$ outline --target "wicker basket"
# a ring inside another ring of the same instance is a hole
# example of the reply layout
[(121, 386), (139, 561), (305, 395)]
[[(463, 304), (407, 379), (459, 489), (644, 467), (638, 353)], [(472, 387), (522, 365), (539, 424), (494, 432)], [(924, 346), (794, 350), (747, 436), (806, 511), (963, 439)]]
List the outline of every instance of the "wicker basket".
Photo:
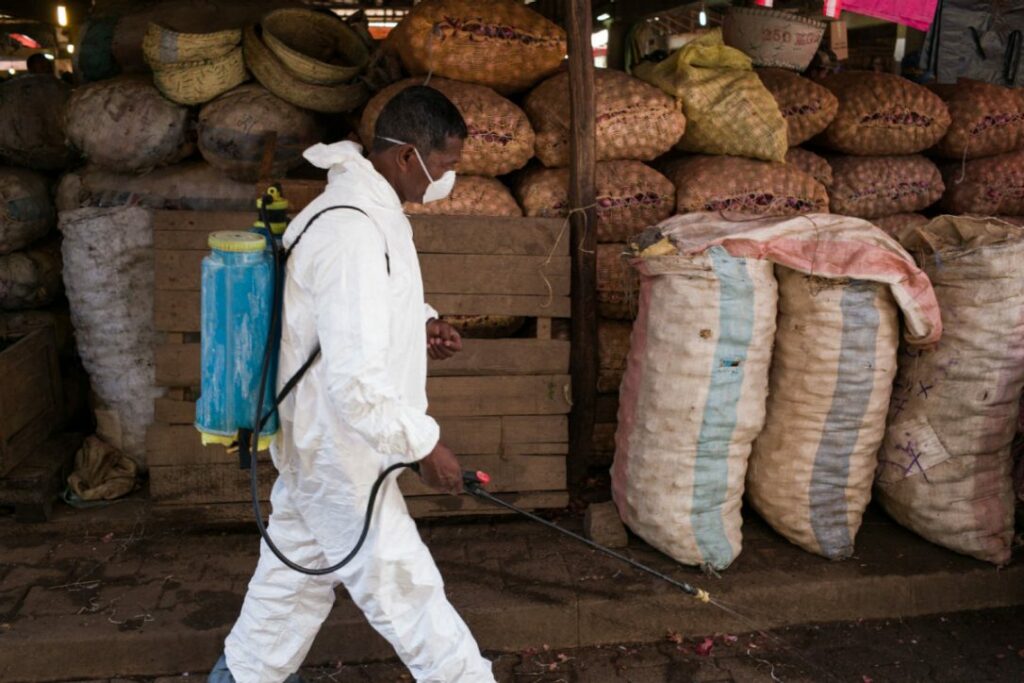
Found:
[(364, 70), (369, 60), (369, 50), (359, 35), (344, 22), (315, 11), (297, 8), (276, 10), (267, 15), (262, 22), (264, 40), (267, 46), (294, 76), (308, 83), (323, 85), (333, 85), (352, 80)]
[(220, 57), (199, 61), (180, 63), (170, 66), (160, 67), (154, 71), (154, 83), (164, 96), (177, 103), (185, 105), (195, 105), (207, 102), (243, 83), (248, 78), (241, 48), (237, 46), (234, 50)]
[(299, 107), (325, 113), (335, 113), (353, 111), (368, 100), (369, 92), (361, 81), (329, 86), (305, 83), (295, 78), (268, 48), (254, 27), (249, 27), (244, 31), (243, 44), (246, 63), (258, 81), (266, 88), (279, 97)]
[(750, 57), (756, 65), (780, 67), (802, 71), (807, 68), (816, 52), (827, 26), (822, 22), (778, 10), (753, 7), (730, 7), (723, 23), (723, 36), (726, 44), (742, 51)]
[(209, 33), (183, 33), (171, 30), (156, 23), (150, 23), (143, 40), (143, 51), (146, 61), (155, 70), (162, 67), (187, 62), (211, 60), (226, 56), (234, 50), (241, 41), (241, 29), (233, 29)]

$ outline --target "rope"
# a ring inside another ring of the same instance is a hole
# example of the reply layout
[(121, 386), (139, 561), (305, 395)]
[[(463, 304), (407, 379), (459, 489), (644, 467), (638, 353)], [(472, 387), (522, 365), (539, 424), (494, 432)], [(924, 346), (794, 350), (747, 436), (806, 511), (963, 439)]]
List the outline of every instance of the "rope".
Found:
[(538, 270), (545, 284), (547, 291), (547, 300), (540, 308), (549, 308), (553, 302), (553, 287), (545, 272), (546, 268), (550, 265), (561, 241), (571, 223), (571, 216), (579, 212), (584, 216), (583, 228), (578, 247), (580, 253), (594, 254), (595, 252), (588, 250), (583, 247), (585, 243), (589, 228), (589, 223), (586, 212), (590, 209), (595, 209), (599, 206), (596, 202), (585, 206), (571, 208), (566, 215), (555, 241), (546, 259), (538, 266)]

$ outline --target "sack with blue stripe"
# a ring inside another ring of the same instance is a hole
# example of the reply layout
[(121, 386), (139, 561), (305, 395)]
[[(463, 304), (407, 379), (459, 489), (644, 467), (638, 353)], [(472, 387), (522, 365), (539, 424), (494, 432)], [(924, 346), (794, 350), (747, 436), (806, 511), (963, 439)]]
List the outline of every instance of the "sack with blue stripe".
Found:
[(777, 293), (771, 262), (733, 256), (720, 246), (685, 251), (681, 237), (662, 224), (666, 239), (646, 248), (638, 243), (634, 265), (641, 275), (638, 317), (633, 328), (626, 372), (621, 386), (615, 457), (612, 472), (613, 496), (623, 521), (644, 540), (681, 563), (725, 569), (741, 551), (741, 506), (746, 468), (752, 442), (763, 426), (772, 343), (775, 330)]

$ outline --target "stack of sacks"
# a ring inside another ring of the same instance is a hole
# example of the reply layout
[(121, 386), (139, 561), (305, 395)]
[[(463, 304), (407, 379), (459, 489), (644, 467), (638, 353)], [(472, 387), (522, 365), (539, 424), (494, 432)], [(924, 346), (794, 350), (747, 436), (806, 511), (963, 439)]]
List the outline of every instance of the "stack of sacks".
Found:
[(147, 63), (153, 71), (153, 81), (162, 94), (174, 102), (185, 105), (195, 105), (207, 102), (237, 86), (248, 79), (241, 47), (241, 30), (232, 29), (211, 33), (181, 33), (151, 22), (143, 41), (143, 51)]
[(764, 86), (772, 93), (787, 125), (787, 136), (789, 147), (785, 157), (785, 162), (808, 174), (827, 188), (831, 187), (833, 179), (831, 168), (826, 160), (814, 153), (799, 146), (823, 132), (831, 123), (838, 110), (838, 100), (828, 89), (793, 72), (780, 68), (761, 68), (756, 71)]
[(0, 157), (4, 162), (42, 171), (54, 171), (64, 169), (72, 160), (72, 152), (66, 145), (64, 128), (63, 111), (71, 92), (70, 86), (60, 80), (47, 75), (25, 74), (0, 84)]
[(370, 92), (359, 77), (365, 71), (370, 58), (370, 41), (343, 21), (331, 15), (304, 8), (282, 8), (263, 16), (260, 26), (248, 26), (244, 32), (243, 43), (245, 62), (257, 81), (276, 96), (298, 107), (325, 113), (351, 112), (366, 102)]
[[(785, 511), (766, 505), (762, 508), (771, 523), (799, 543), (820, 523), (829, 534), (853, 536), (867, 497), (875, 458), (871, 441), (880, 439), (884, 423), (845, 419), (845, 405), (885, 406), (894, 365), (896, 318), (892, 298), (905, 310), (914, 341), (933, 342), (939, 332), (938, 309), (928, 281), (895, 242), (863, 221), (827, 214), (749, 220), (741, 231), (729, 220), (707, 213), (675, 216), (633, 241), (634, 265), (641, 274), (640, 305), (621, 393), (612, 480), (614, 497), (624, 521), (639, 535), (680, 562), (724, 569), (741, 552), (740, 507), (751, 449), (758, 437), (757, 458), (750, 473), (754, 502), (781, 503)], [(798, 395), (803, 384), (785, 375), (814, 376), (831, 384), (831, 402), (818, 395)], [(845, 554), (849, 547), (831, 538), (814, 551)], [(864, 378), (850, 369), (874, 362), (881, 366)], [(858, 333), (858, 343), (843, 355), (847, 329)], [(806, 346), (819, 343), (819, 335), (827, 339), (820, 354), (805, 352)], [(784, 347), (772, 371), (773, 342)]]
[(838, 111), (834, 119), (817, 140), (826, 147), (849, 156), (840, 156), (830, 159), (834, 181), (829, 189), (832, 212), (871, 220), (889, 218), (884, 222), (895, 234), (906, 229), (911, 217), (902, 219), (892, 217), (919, 212), (934, 204), (942, 195), (945, 188), (940, 171), (931, 161), (919, 154), (942, 140), (950, 126), (950, 111), (940, 98), (926, 88), (894, 75), (869, 72), (848, 72), (829, 77), (821, 83), (838, 97)]
[[(636, 277), (622, 260), (626, 241), (633, 235), (673, 214), (676, 190), (668, 179), (644, 163), (662, 155), (676, 144), (687, 126), (679, 104), (659, 89), (622, 72), (600, 69), (595, 71), (596, 131), (597, 296), (600, 315), (598, 333), (599, 393), (617, 394), (625, 364), (631, 323), (635, 315)], [(537, 132), (536, 155), (545, 168), (534, 168), (524, 174), (517, 186), (517, 195), (526, 215), (567, 217), (571, 208), (568, 195), (569, 171), (570, 108), (568, 74), (563, 72), (538, 85), (526, 99), (525, 108)], [(594, 444), (597, 459), (608, 461), (612, 454), (609, 441), (602, 445)], [(611, 433), (613, 425), (600, 425), (597, 430)]]
[(876, 481), (876, 493), (886, 511), (902, 524), (938, 545), (1002, 566), (1010, 560), (1014, 533), (1014, 505), (1011, 446), (1018, 422), (1019, 401), (1024, 384), (1024, 276), (1024, 241), (1020, 229), (997, 219), (943, 216), (914, 232), (904, 243), (930, 278), (945, 321), (941, 344), (929, 350), (902, 349)]
[(943, 209), (954, 214), (998, 215), (1015, 216), (1024, 215), (1024, 204), (1021, 200), (1024, 186), (1024, 157), (1018, 152), (1024, 148), (1024, 95), (1017, 89), (963, 79), (939, 91), (945, 100), (952, 117), (952, 123), (946, 135), (933, 150), (936, 155), (948, 160), (942, 168), (947, 188), (942, 203)]
[[(387, 48), (398, 55), (411, 78), (393, 83), (372, 98), (363, 111), (359, 134), (367, 148), (373, 144), (376, 120), (386, 103), (404, 88), (423, 83), (442, 92), (458, 108), (467, 125), (468, 134), (453, 191), (447, 199), (425, 205), (407, 204), (405, 208), (409, 214), (520, 217), (524, 214), (501, 177), (521, 170), (534, 155), (535, 133), (525, 112), (505, 96), (525, 91), (554, 72), (562, 62), (566, 49), (565, 31), (531, 9), (511, 0), (490, 0), (481, 3), (468, 0), (426, 0), (417, 4), (388, 36)], [(502, 337), (515, 335), (527, 321), (521, 317), (487, 315), (485, 310), (477, 314), (444, 317), (468, 337)]]
[(48, 236), (55, 225), (56, 216), (50, 194), (49, 184), (44, 176), (32, 171), (0, 166), (0, 311), (35, 309), (46, 307), (54, 303), (62, 293), (60, 251), (58, 242)]

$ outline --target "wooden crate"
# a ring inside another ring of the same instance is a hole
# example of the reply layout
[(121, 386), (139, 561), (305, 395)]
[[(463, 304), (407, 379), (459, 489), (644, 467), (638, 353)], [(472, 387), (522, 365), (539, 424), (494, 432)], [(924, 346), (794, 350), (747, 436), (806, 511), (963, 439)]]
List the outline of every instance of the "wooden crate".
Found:
[(54, 330), (48, 326), (23, 333), (0, 336), (0, 397), (0, 475), (5, 475), (31, 455), (62, 422), (63, 398)]
[[(571, 388), (569, 374), (569, 341), (552, 338), (552, 332), (569, 313), (570, 262), (562, 221), (542, 219), (483, 218), (422, 216), (412, 218), (428, 302), (444, 314), (514, 315), (532, 318), (530, 338), (466, 339), (463, 352), (448, 361), (429, 364), (428, 395), (431, 413), (441, 424), (443, 437), (468, 468), (487, 470), (494, 476), (494, 488), (529, 508), (558, 507), (566, 505), (566, 465)], [(168, 396), (155, 402), (155, 423), (147, 435), (151, 493), (157, 501), (169, 505), (238, 504), (249, 499), (249, 473), (238, 469), (236, 457), (220, 447), (203, 447), (192, 424), (200, 377), (200, 270), (209, 231), (245, 228), (252, 223), (253, 213), (165, 211), (154, 214), (155, 324), (164, 339), (155, 349), (157, 384), (168, 388)], [(458, 498), (434, 495), (409, 472), (400, 481), (415, 515), (491, 513), (492, 509), (467, 495)], [(322, 183), (289, 183), (284, 192), (292, 201), (295, 213), (322, 189)], [(273, 479), (269, 461), (260, 478), (265, 498)]]

